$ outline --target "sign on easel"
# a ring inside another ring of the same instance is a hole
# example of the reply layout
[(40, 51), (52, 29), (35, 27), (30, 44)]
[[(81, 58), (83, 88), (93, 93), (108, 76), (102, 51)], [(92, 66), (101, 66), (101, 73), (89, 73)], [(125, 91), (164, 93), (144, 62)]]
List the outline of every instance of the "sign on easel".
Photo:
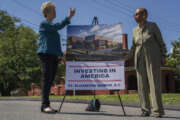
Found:
[(96, 61), (93, 62), (67, 62), (66, 65), (66, 80), (65, 89), (68, 90), (120, 90), (125, 88), (124, 71), (124, 62), (122, 61)]
[[(66, 66), (66, 71), (65, 90), (94, 90), (94, 98), (95, 96), (95, 90), (120, 90), (125, 89), (125, 78), (123, 54), (122, 41), (122, 23), (117, 24), (107, 25), (99, 25), (97, 21), (97, 17), (93, 17), (97, 25), (72, 25), (68, 26), (67, 31), (67, 48), (66, 61), (67, 59)], [(126, 115), (120, 96), (118, 93), (118, 97), (120, 101), (124, 115)], [(59, 108), (59, 113), (63, 103), (65, 99), (66, 91), (61, 104)]]
[[(72, 25), (68, 26), (67, 31), (67, 37), (68, 35), (67, 44), (67, 52), (66, 61), (67, 59), (66, 68), (66, 80), (65, 89), (68, 90), (120, 90), (125, 88), (124, 71), (124, 64), (122, 52), (123, 51), (122, 46), (122, 24), (114, 24), (110, 25)], [(118, 61), (121, 59), (123, 61)]]

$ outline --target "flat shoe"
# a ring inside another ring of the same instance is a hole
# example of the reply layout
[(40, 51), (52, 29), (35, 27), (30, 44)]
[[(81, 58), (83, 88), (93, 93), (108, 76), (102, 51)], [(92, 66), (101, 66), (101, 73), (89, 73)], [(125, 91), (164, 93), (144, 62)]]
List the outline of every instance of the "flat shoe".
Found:
[(141, 116), (144, 117), (150, 116), (151, 115), (147, 112), (142, 112)]
[(52, 109), (51, 107), (45, 107), (47, 108), (43, 108), (42, 107), (41, 112), (46, 113), (53, 114), (57, 113), (57, 110)]

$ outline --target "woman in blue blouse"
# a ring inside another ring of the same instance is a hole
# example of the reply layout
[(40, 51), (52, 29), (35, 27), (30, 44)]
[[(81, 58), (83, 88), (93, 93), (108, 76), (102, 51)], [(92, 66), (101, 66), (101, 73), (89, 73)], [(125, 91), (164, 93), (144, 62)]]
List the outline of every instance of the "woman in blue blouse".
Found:
[(57, 31), (63, 28), (67, 25), (70, 24), (70, 20), (75, 13), (75, 9), (70, 9), (69, 16), (67, 17), (62, 21), (58, 23), (52, 23), (53, 19), (56, 18), (56, 14), (55, 5), (51, 2), (46, 2), (42, 4), (41, 9), (43, 14), (46, 19), (47, 20), (42, 21), (39, 28), (40, 38), (38, 42), (38, 48), (37, 53), (40, 59), (42, 70), (42, 99), (41, 112), (48, 113), (54, 113), (58, 112), (50, 107), (49, 95), (51, 86), (55, 78), (55, 75), (57, 70), (58, 60), (58, 56), (61, 56), (62, 58), (63, 54), (61, 48), (60, 37)]

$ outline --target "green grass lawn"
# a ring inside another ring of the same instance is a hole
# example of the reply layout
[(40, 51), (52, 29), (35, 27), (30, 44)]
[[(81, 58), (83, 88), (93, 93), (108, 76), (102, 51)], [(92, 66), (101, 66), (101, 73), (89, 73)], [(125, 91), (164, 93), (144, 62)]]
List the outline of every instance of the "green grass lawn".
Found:
[[(162, 95), (163, 103), (164, 104), (173, 104), (180, 105), (180, 94), (164, 94)], [(138, 94), (121, 94), (121, 99), (126, 102), (139, 102)], [(118, 102), (119, 100), (117, 96), (118, 95), (96, 95), (96, 99), (97, 98), (104, 101), (116, 101)], [(90, 100), (94, 97), (92, 96), (86, 96), (78, 95), (76, 96), (67, 96), (66, 99), (70, 99), (83, 100)], [(53, 98), (63, 98), (63, 96), (50, 96)]]
[[(164, 94), (162, 95), (163, 103), (164, 104), (179, 105), (180, 105), (180, 93), (172, 94), (172, 93), (170, 94)], [(138, 94), (121, 94), (121, 97), (122, 101), (127, 102), (139, 102)], [(118, 102), (119, 100), (117, 95), (96, 95), (96, 99), (97, 98), (103, 101), (113, 101)], [(93, 94), (92, 96), (82, 95), (78, 95), (74, 96), (66, 96), (66, 99), (70, 99), (83, 100), (89, 100), (93, 99)], [(63, 98), (63, 96), (51, 96), (51, 98)], [(27, 97), (36, 98), (40, 98), (40, 96), (29, 96)], [(0, 98), (4, 98), (2, 97), (0, 97)]]

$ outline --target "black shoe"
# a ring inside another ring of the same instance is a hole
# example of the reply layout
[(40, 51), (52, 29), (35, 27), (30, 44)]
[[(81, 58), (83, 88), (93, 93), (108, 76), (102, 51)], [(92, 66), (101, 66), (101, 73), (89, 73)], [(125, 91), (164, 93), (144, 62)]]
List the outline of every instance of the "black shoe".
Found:
[(162, 115), (158, 114), (154, 114), (153, 117), (158, 118), (162, 118)]
[(44, 107), (46, 108), (41, 107), (41, 112), (46, 113), (53, 114), (57, 113), (57, 110), (55, 110), (50, 107)]
[(141, 116), (144, 117), (150, 116), (151, 115), (147, 112), (142, 112)]

